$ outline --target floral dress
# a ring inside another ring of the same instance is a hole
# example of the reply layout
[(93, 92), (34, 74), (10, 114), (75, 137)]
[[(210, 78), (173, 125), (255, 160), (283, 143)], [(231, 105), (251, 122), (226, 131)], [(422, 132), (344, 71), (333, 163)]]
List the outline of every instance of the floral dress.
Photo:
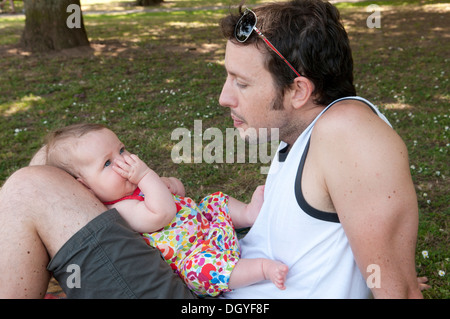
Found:
[[(142, 235), (147, 244), (160, 250), (161, 254), (174, 271), (182, 278), (190, 289), (199, 296), (216, 296), (223, 292), (230, 291), (228, 284), (230, 275), (240, 256), (237, 237), (230, 217), (228, 213), (228, 196), (220, 192), (206, 196), (198, 205), (190, 198), (173, 195), (177, 208), (177, 214), (169, 224), (160, 230), (152, 233), (143, 233)], [(130, 199), (144, 200), (144, 196), (138, 188), (133, 195), (125, 197), (119, 200)]]

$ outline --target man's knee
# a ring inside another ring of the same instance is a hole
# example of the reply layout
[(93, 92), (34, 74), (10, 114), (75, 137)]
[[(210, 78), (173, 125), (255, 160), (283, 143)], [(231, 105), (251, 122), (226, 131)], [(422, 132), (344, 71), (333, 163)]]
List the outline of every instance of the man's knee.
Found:
[(34, 166), (30, 167), (23, 167), (12, 174), (5, 182), (0, 192), (1, 202), (5, 205), (17, 205), (17, 201), (23, 204), (35, 200), (37, 196), (41, 196), (45, 189), (53, 187), (54, 180), (58, 180), (59, 178), (64, 177), (65, 173), (55, 168), (46, 166)]
[(58, 217), (52, 214), (59, 214), (69, 211), (68, 207), (72, 207), (76, 210), (95, 216), (107, 209), (104, 206), (88, 189), (67, 173), (57, 168), (49, 166), (29, 166), (20, 169), (11, 175), (5, 183), (0, 191), (0, 207), (7, 211), (14, 207), (14, 214), (23, 213), (28, 215), (33, 212), (41, 217), (50, 212), (53, 219)]
[(12, 214), (19, 218), (29, 216), (37, 211), (42, 210), (42, 205), (49, 208), (48, 198), (54, 191), (56, 187), (55, 180), (61, 179), (62, 182), (65, 173), (55, 168), (46, 166), (35, 166), (31, 167), (25, 167), (18, 170), (11, 175), (6, 181), (0, 190), (0, 214), (7, 216)]
[[(3, 185), (0, 190), (0, 206), (4, 207), (5, 206), (16, 205), (16, 201), (22, 202), (24, 197), (21, 195), (23, 191), (29, 188), (31, 179), (39, 175), (33, 173), (37, 169), (29, 169), (28, 166), (20, 169), (15, 172), (7, 179)], [(0, 211), (7, 211), (3, 207)]]
[(16, 188), (18, 187), (23, 188), (27, 188), (27, 186), (32, 186), (36, 184), (42, 185), (46, 180), (48, 184), (48, 179), (54, 177), (68, 175), (61, 170), (54, 167), (48, 166), (28, 166), (19, 169), (10, 176), (6, 181), (2, 188)]
[(15, 225), (21, 228), (23, 224), (27, 224), (29, 229), (35, 230), (39, 235), (50, 256), (53, 256), (68, 239), (90, 221), (104, 212), (106, 208), (88, 189), (67, 173), (57, 168), (48, 166), (31, 166), (23, 168), (12, 174), (5, 184), (1, 191), (0, 200), (0, 219), (10, 224), (16, 224), (13, 220), (21, 220), (21, 225)]
[(93, 200), (94, 196), (90, 192), (75, 179), (72, 176), (60, 169), (50, 166), (42, 165), (44, 166), (29, 166), (21, 168), (9, 177), (2, 188), (11, 193), (11, 195), (15, 194), (19, 195), (24, 200), (28, 200), (37, 196), (42, 196), (41, 199), (51, 196), (56, 197), (72, 192), (74, 195), (87, 197)]

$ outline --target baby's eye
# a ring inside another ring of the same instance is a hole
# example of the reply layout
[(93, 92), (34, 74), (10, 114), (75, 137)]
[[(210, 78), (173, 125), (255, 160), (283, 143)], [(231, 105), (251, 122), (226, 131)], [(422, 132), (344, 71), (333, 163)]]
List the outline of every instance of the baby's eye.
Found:
[(122, 147), (119, 152), (121, 154), (125, 151), (125, 147)]
[(104, 165), (104, 167), (107, 167), (111, 165), (111, 161), (109, 160), (107, 160)]

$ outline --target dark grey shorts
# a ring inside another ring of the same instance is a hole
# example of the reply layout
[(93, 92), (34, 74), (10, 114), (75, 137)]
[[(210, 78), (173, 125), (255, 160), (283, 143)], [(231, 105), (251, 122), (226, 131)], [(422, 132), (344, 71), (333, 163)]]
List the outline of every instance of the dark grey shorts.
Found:
[(67, 241), (50, 262), (47, 268), (55, 277), (68, 298), (195, 298), (178, 275), (174, 274), (170, 267), (162, 258), (158, 250), (147, 245), (138, 233), (132, 230), (114, 208), (105, 212), (90, 222)]

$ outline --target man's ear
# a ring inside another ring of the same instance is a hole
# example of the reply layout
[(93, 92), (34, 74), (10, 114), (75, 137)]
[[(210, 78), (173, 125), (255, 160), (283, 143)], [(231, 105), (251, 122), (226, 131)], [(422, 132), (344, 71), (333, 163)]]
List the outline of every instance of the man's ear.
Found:
[(300, 108), (308, 102), (313, 94), (314, 90), (314, 84), (308, 79), (302, 76), (295, 78), (293, 83), (291, 86), (291, 96), (292, 106), (296, 109)]

